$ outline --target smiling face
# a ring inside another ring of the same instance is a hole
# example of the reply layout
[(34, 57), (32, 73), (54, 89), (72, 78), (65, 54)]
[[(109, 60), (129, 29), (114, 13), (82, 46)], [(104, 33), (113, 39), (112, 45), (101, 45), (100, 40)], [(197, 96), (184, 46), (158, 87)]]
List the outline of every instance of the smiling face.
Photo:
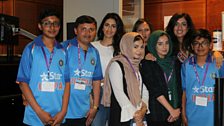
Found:
[(183, 17), (179, 19), (178, 19), (175, 25), (173, 31), (174, 29), (174, 33), (176, 37), (177, 35), (177, 38), (182, 38), (182, 40), (188, 31), (188, 27), (186, 19)]
[(55, 38), (58, 34), (60, 29), (60, 22), (59, 18), (58, 18), (55, 16), (49, 16), (45, 18), (41, 21), (42, 22), (38, 24), (38, 28), (43, 32), (43, 36), (48, 38), (55, 39)]
[(209, 43), (209, 40), (202, 37), (197, 37), (193, 43), (191, 44), (193, 45), (191, 45), (194, 52), (197, 56), (207, 56), (207, 55), (212, 48), (212, 43)]
[(82, 23), (84, 24), (79, 24), (77, 28), (75, 28), (75, 33), (77, 36), (77, 40), (81, 43), (87, 45), (94, 40), (94, 39), (96, 35), (96, 25), (93, 23)]
[(134, 60), (135, 59), (141, 60), (142, 58), (143, 56), (144, 58), (144, 53), (145, 49), (144, 51), (145, 48), (144, 43), (142, 39), (138, 39), (140, 40), (136, 40), (134, 43), (134, 46), (132, 50)]
[(151, 33), (151, 31), (149, 25), (145, 22), (141, 24), (140, 24), (138, 28), (137, 27), (137, 32), (143, 36), (145, 42), (147, 42)]
[(104, 37), (109, 38), (113, 38), (117, 30), (117, 26), (115, 20), (111, 18), (109, 19), (107, 19), (104, 24), (103, 29), (102, 28), (104, 35)]
[(156, 44), (156, 49), (157, 53), (160, 58), (165, 58), (166, 54), (167, 55), (169, 51), (169, 40), (167, 36), (165, 35), (161, 35), (163, 36), (160, 36)]

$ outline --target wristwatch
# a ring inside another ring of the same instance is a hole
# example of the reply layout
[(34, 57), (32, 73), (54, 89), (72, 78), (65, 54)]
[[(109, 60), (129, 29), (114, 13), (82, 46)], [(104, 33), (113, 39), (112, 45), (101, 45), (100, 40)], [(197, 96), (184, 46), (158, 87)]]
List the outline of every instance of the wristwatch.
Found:
[(93, 109), (98, 110), (99, 110), (99, 107), (95, 105), (94, 104)]

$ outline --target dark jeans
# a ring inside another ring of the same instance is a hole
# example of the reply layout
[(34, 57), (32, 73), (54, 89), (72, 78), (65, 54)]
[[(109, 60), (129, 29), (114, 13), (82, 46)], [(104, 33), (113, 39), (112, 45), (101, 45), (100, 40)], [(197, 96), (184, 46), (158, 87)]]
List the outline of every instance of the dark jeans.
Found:
[(66, 119), (65, 123), (60, 126), (86, 126), (85, 122), (86, 124), (86, 118), (80, 118), (78, 119)]

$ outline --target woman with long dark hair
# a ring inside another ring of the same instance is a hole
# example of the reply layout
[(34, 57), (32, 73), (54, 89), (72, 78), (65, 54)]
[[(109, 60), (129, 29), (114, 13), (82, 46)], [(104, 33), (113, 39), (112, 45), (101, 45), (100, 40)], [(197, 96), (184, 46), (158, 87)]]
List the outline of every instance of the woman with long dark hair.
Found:
[[(100, 56), (101, 63), (103, 72), (103, 77), (105, 74), (105, 72), (107, 65), (109, 62), (113, 57), (114, 56), (118, 55), (120, 51), (119, 45), (121, 37), (122, 37), (125, 32), (124, 27), (124, 25), (119, 15), (115, 13), (107, 13), (105, 17), (103, 19), (100, 25), (97, 35), (97, 41), (93, 42), (92, 43), (94, 47), (98, 49)], [(101, 106), (100, 104), (99, 109), (93, 121), (92, 126), (105, 126), (109, 118), (109, 107), (104, 107), (102, 104)], [(103, 80), (101, 82), (101, 87), (104, 85)], [(101, 88), (101, 94), (103, 93), (103, 88)]]

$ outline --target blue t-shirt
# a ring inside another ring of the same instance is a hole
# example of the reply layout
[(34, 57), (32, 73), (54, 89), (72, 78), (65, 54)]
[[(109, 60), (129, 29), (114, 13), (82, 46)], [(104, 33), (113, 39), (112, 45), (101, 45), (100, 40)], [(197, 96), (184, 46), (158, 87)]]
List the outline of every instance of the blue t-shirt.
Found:
[[(24, 82), (28, 84), (37, 102), (42, 109), (47, 112), (50, 113), (53, 118), (57, 113), (61, 111), (62, 105), (62, 100), (64, 92), (65, 82), (69, 82), (70, 78), (69, 77), (68, 65), (66, 65), (67, 61), (66, 62), (67, 57), (66, 52), (60, 44), (56, 42), (52, 53), (47, 49), (42, 40), (42, 36), (41, 35), (35, 38), (33, 42), (29, 43), (25, 48), (23, 52), (19, 67), (17, 78), (17, 82)], [(29, 104), (25, 108), (24, 118), (23, 122), (28, 125), (39, 126), (43, 125), (41, 121)], [(46, 61), (49, 63), (48, 68)], [(52, 59), (50, 64), (50, 58)]]
[[(196, 62), (196, 56), (191, 57), (182, 64), (181, 74), (182, 80), (182, 88), (186, 93), (186, 114), (188, 121), (188, 125), (191, 126), (213, 126), (214, 124), (214, 93), (215, 81), (215, 77), (219, 77), (219, 72), (215, 62), (212, 62), (212, 59), (210, 53), (207, 58), (206, 62), (203, 66), (199, 66)], [(201, 96), (207, 99), (207, 105), (203, 106), (204, 104), (200, 105), (199, 106), (198, 97), (200, 100)]]
[(74, 39), (66, 41), (62, 43), (65, 48), (67, 49), (68, 55), (68, 62), (70, 70), (70, 85), (71, 83), (70, 90), (70, 95), (69, 104), (67, 112), (66, 118), (74, 119), (86, 117), (86, 115), (90, 108), (90, 94), (92, 89), (92, 85), (93, 81), (104, 79), (103, 78), (101, 66), (99, 54), (96, 48), (94, 48), (90, 43), (86, 52), (80, 47), (79, 46), (76, 38), (74, 38)]

